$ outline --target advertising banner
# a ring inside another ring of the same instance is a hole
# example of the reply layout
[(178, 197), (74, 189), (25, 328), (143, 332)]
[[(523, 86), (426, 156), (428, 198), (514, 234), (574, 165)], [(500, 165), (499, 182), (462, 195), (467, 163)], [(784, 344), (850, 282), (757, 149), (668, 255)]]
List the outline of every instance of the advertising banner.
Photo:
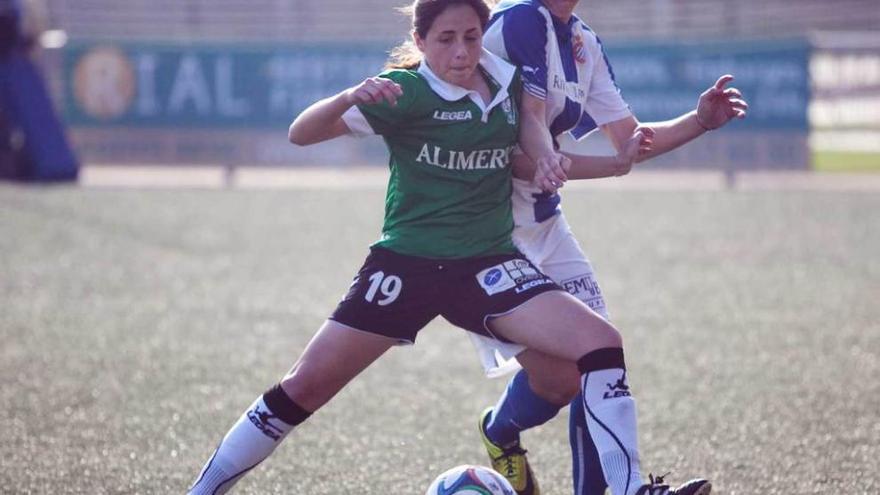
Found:
[(641, 121), (663, 121), (695, 108), (698, 95), (715, 82), (721, 74), (733, 74), (736, 78), (730, 85), (742, 90), (750, 105), (748, 119), (734, 124), (730, 129), (743, 130), (771, 129), (808, 130), (807, 110), (810, 99), (810, 82), (809, 67), (811, 48), (804, 40), (783, 42), (756, 42), (677, 44), (630, 44), (607, 47), (606, 52), (623, 95)]
[[(391, 45), (364, 43), (297, 45), (270, 45), (170, 44), (137, 42), (115, 43), (78, 41), (66, 47), (63, 68), (65, 116), (81, 153), (89, 161), (112, 162), (216, 163), (220, 159), (236, 164), (263, 163), (312, 163), (321, 156), (287, 144), (283, 137), (291, 120), (309, 104), (337, 92), (381, 71)], [(746, 121), (733, 123), (718, 136), (688, 145), (688, 152), (671, 155), (660, 161), (685, 166), (752, 168), (805, 168), (810, 160), (807, 148), (810, 46), (804, 41), (709, 44), (618, 44), (605, 48), (622, 94), (641, 121), (663, 121), (695, 108), (698, 96), (722, 74), (731, 73), (751, 106)], [(383, 160), (380, 140), (349, 140), (329, 154), (334, 162)], [(266, 146), (254, 147), (255, 142), (271, 143)]]

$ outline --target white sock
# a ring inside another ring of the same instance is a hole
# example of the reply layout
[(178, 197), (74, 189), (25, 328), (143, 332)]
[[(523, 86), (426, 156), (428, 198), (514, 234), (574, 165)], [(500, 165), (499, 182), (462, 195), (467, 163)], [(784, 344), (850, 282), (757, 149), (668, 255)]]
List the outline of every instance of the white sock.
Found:
[(294, 427), (281, 420), (267, 406), (262, 395), (252, 404), (227, 433), (189, 491), (189, 495), (212, 495), (225, 493), (247, 472), (268, 457)]
[(582, 389), (588, 429), (597, 449), (606, 481), (613, 495), (633, 495), (643, 483), (640, 472), (635, 401), (630, 395), (624, 368), (610, 368), (590, 371), (582, 374)]

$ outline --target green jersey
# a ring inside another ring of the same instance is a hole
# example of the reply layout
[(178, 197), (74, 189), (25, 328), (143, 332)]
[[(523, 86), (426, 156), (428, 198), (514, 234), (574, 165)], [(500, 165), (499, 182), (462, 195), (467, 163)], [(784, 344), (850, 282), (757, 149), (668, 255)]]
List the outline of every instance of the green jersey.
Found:
[(387, 104), (359, 105), (345, 114), (344, 119), (354, 135), (377, 134), (383, 136), (390, 153), (390, 171), (382, 236), (374, 245), (387, 248), (402, 254), (433, 258), (462, 258), (515, 252), (511, 237), (512, 228), (510, 156), (517, 140), (520, 85), (514, 67), (485, 51), (479, 66), (493, 93), (491, 102), (484, 103), (477, 93), (441, 81), (423, 61), (418, 70), (392, 70), (379, 75), (399, 83), (403, 91), (395, 106)]

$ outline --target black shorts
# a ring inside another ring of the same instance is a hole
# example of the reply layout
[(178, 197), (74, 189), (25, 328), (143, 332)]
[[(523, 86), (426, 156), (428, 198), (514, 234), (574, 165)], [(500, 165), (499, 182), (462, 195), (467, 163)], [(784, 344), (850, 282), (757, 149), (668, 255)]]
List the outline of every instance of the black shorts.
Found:
[(373, 248), (344, 298), (329, 319), (357, 329), (397, 339), (403, 342), (414, 343), (418, 332), (439, 314), (451, 323), (466, 330), (503, 341), (507, 340), (492, 334), (487, 325), (489, 319), (509, 312), (540, 293), (562, 289), (519, 253), (484, 257), (444, 260), (407, 256), (382, 248)]

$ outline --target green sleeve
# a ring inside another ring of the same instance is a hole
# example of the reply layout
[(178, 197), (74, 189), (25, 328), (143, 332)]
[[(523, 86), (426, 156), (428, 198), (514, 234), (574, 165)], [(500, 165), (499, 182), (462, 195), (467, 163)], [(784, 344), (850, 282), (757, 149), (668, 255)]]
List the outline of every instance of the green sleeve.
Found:
[(407, 117), (416, 100), (419, 89), (419, 77), (414, 71), (404, 70), (392, 70), (381, 73), (378, 77), (389, 79), (399, 84), (402, 90), (402, 95), (398, 98), (396, 106), (391, 106), (386, 100), (376, 104), (359, 104), (358, 107), (375, 133), (379, 135), (391, 134), (400, 128), (401, 124), (407, 121)]

